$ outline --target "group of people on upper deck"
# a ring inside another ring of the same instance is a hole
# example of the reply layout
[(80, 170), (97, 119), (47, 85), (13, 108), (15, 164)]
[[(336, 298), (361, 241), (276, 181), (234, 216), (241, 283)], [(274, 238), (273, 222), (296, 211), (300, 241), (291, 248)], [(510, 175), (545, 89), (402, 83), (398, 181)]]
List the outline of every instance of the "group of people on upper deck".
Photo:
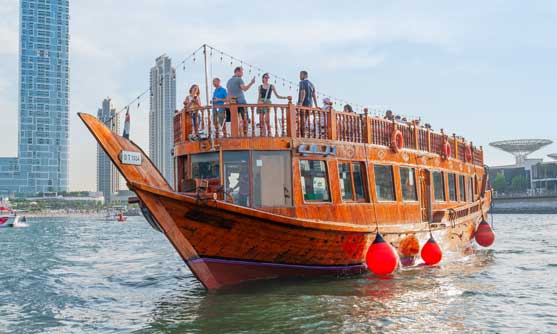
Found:
[[(231, 97), (236, 97), (236, 104), (243, 105), (248, 103), (243, 92), (248, 91), (255, 83), (255, 77), (253, 77), (247, 85), (243, 79), (243, 68), (239, 66), (234, 69), (234, 75), (227, 81), (226, 88), (222, 87), (220, 78), (217, 77), (213, 78), (212, 82), (214, 89), (212, 98), (213, 112), (213, 121), (215, 128), (219, 129), (223, 126), (225, 121), (230, 123), (230, 114), (228, 108), (218, 108), (219, 105), (223, 105), (229, 101)], [(313, 107), (318, 105), (315, 86), (308, 80), (308, 71), (300, 71), (299, 93), (298, 98), (297, 105), (307, 107)], [(270, 105), (272, 93), (279, 99), (288, 99), (288, 96), (281, 96), (277, 91), (275, 85), (269, 83), (270, 74), (265, 72), (262, 76), (262, 83), (259, 85), (257, 95), (257, 104)], [(200, 90), (199, 85), (193, 84), (190, 88), (184, 102), (184, 106), (185, 110), (194, 110), (201, 107)], [(271, 133), (271, 125), (269, 108), (265, 107), (260, 107), (256, 109), (259, 117), (259, 126), (261, 130), (261, 135), (264, 136)], [(250, 122), (249, 113), (244, 107), (238, 106), (238, 113), (242, 121), (244, 133), (246, 133)], [(200, 116), (198, 112), (192, 112), (192, 124), (194, 133), (198, 135), (201, 121)], [(327, 110), (332, 110), (332, 104), (329, 98), (324, 98), (322, 109)], [(343, 109), (344, 112), (353, 112), (352, 106), (346, 104)]]

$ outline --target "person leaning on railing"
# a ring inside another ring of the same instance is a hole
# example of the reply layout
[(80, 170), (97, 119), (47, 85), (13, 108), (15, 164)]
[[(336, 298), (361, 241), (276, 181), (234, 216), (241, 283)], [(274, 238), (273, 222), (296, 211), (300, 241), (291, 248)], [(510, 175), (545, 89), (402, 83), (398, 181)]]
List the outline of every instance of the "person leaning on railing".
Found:
[[(273, 84), (269, 84), (269, 74), (265, 73), (262, 77), (262, 83), (258, 89), (258, 104), (271, 104), (271, 95), (273, 92), (278, 99), (286, 99), (289, 97), (279, 95), (276, 90), (275, 86)], [(261, 132), (261, 136), (271, 136), (270, 113), (270, 107), (258, 107), (257, 112), (259, 115), (259, 119)]]
[[(242, 78), (243, 74), (243, 68), (239, 66), (234, 69), (234, 73), (233, 77), (228, 80), (227, 85), (228, 95), (236, 97), (237, 103), (242, 105), (247, 103), (244, 92), (250, 89), (255, 82), (255, 77), (253, 77), (249, 84), (245, 85)], [(238, 112), (242, 119), (244, 135), (247, 135), (248, 130), (249, 114), (247, 110), (243, 106), (238, 108)]]
[(199, 111), (194, 109), (201, 107), (200, 97), (199, 96), (200, 92), (198, 84), (193, 84), (189, 90), (189, 95), (185, 99), (184, 104), (185, 110), (191, 112), (192, 122), (195, 137), (197, 136), (199, 131), (199, 127), (200, 119)]

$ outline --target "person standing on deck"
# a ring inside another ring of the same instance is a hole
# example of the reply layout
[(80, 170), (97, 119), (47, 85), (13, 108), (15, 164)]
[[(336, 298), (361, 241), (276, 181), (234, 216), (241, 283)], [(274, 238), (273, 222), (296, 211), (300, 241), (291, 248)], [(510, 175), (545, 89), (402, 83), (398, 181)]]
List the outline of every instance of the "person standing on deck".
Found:
[[(269, 74), (265, 73), (262, 77), (262, 85), (259, 86), (258, 91), (258, 104), (271, 104), (271, 93), (274, 93), (278, 99), (287, 99), (287, 96), (281, 96), (278, 94), (274, 85), (269, 83)], [(269, 107), (258, 107), (257, 112), (259, 115), (261, 131), (261, 136), (270, 136), (271, 134), (270, 116), (271, 108)]]
[[(317, 104), (318, 106), (315, 88), (313, 84), (308, 80), (308, 72), (304, 70), (300, 72), (299, 96), (298, 100), (297, 105), (307, 107), (313, 107), (312, 101), (317, 108)], [(308, 129), (306, 129), (309, 120), (309, 116), (307, 111), (300, 112), (301, 117), (301, 121), (300, 130), (304, 138)]]
[(186, 98), (183, 104), (184, 104), (185, 110), (191, 112), (192, 122), (195, 137), (198, 136), (199, 128), (199, 124), (201, 121), (198, 108), (202, 107), (201, 106), (201, 101), (199, 96), (200, 94), (199, 86), (197, 84), (193, 84), (189, 90), (189, 94)]
[(314, 102), (316, 107), (318, 105), (317, 100), (315, 88), (313, 84), (308, 80), (308, 71), (300, 71), (299, 97), (297, 105), (309, 107), (313, 107)]
[[(243, 74), (243, 68), (239, 66), (235, 68), (234, 72), (234, 76), (228, 80), (227, 85), (228, 95), (236, 97), (238, 104), (247, 104), (244, 94), (244, 92), (250, 89), (255, 82), (255, 77), (253, 77), (249, 84), (246, 86), (242, 78)], [(249, 118), (248, 111), (243, 107), (238, 107), (238, 112), (242, 119), (244, 135), (247, 135)]]
[[(223, 105), (225, 103), (227, 96), (227, 90), (220, 85), (220, 78), (216, 77), (213, 80), (214, 91), (213, 94), (213, 106)], [(219, 108), (213, 108), (213, 120), (216, 131), (217, 137), (218, 137), (221, 129), (224, 128), (225, 121), (230, 120), (225, 109), (221, 107)]]

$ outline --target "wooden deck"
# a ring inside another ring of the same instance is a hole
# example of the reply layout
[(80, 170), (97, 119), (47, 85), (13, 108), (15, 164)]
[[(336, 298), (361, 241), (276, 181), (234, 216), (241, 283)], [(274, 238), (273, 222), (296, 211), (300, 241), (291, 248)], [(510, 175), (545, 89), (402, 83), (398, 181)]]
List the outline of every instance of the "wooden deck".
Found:
[[(255, 104), (236, 104), (233, 98), (231, 103), (215, 106), (205, 106), (190, 110), (181, 110), (176, 112), (174, 118), (174, 145), (187, 143), (192, 133), (192, 115), (196, 114), (201, 123), (199, 128), (205, 130), (207, 138), (223, 139), (250, 138), (288, 138), (328, 140), (349, 143), (370, 144), (389, 148), (391, 144), (391, 134), (394, 128), (403, 134), (405, 148), (439, 155), (443, 153), (443, 144), (446, 140), (451, 145), (451, 153), (448, 158), (463, 162), (469, 162), (475, 165), (483, 166), (483, 148), (476, 146), (455, 134), (449, 135), (442, 130), (436, 132), (422, 126), (416, 126), (403, 122), (391, 121), (369, 115), (366, 108), (363, 114), (329, 111), (318, 108), (303, 107), (293, 104), (289, 98), (289, 104), (275, 104), (271, 105)], [(215, 126), (213, 114), (216, 109), (228, 110), (230, 117), (230, 123), (219, 131)], [(257, 126), (259, 122), (258, 110), (267, 109), (270, 114), (271, 132), (267, 133)], [(237, 111), (243, 109), (248, 116), (251, 122), (244, 128), (241, 114)], [(470, 150), (471, 156), (468, 161), (465, 154), (467, 146)]]

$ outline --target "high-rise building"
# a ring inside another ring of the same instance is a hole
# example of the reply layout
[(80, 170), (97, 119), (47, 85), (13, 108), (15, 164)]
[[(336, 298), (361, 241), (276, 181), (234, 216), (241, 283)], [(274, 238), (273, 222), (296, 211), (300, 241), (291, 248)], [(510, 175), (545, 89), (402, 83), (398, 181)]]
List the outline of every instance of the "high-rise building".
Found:
[[(97, 144), (97, 191), (102, 192), (105, 200), (105, 202), (111, 202), (114, 196), (120, 189), (120, 174), (114, 165), (101, 147)], [(97, 118), (107, 126), (112, 131), (116, 133), (120, 130), (119, 123), (119, 118), (116, 114), (116, 110), (112, 107), (111, 98), (105, 98), (102, 103), (102, 107), (98, 109)]]
[(69, 111), (69, 0), (20, 0), (19, 118), (18, 158), (4, 158), (1, 163), (3, 172), (0, 171), (0, 191), (30, 194), (41, 192), (68, 191)]
[(173, 117), (176, 107), (176, 70), (172, 67), (170, 57), (163, 55), (156, 59), (156, 65), (150, 69), (150, 91), (151, 89), (149, 120), (149, 152), (150, 158), (161, 172), (168, 182), (172, 185), (174, 184), (173, 160), (171, 153), (173, 146)]

